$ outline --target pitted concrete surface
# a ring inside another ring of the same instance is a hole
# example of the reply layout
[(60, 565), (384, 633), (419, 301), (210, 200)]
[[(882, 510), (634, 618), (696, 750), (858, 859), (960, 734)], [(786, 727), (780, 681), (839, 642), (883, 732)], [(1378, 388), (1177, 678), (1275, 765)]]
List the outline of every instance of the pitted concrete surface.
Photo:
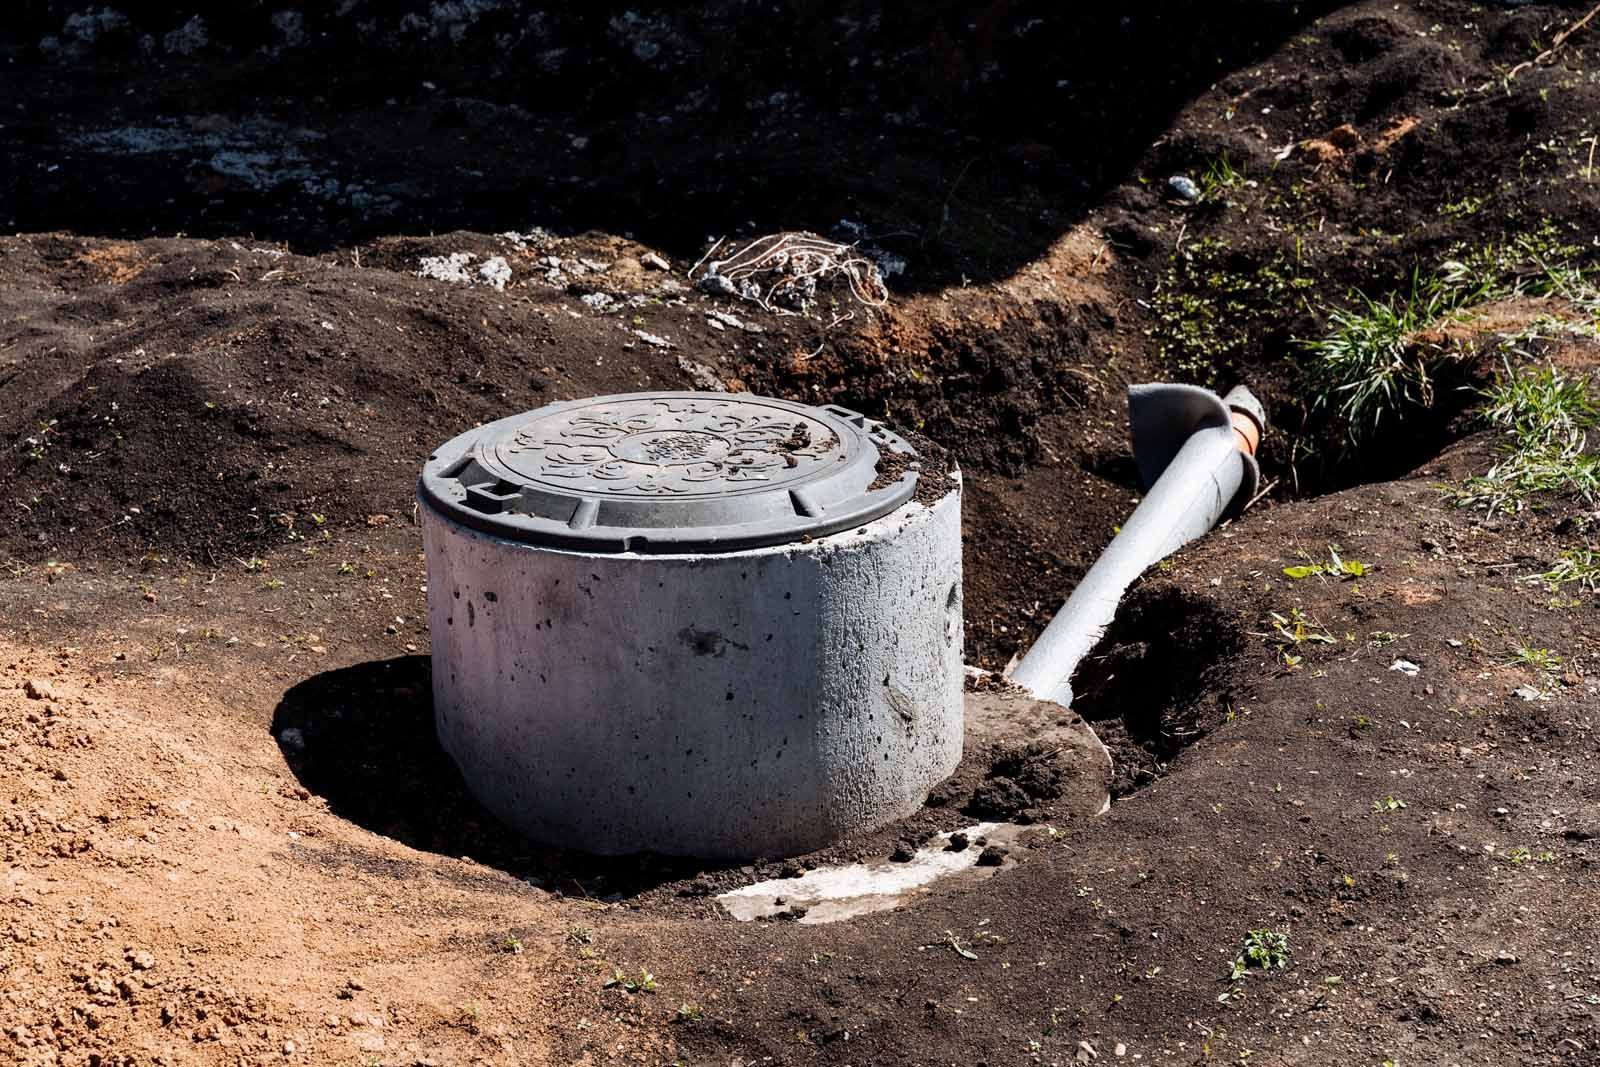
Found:
[(647, 851), (709, 857), (772, 857), (801, 853), (911, 814), (960, 761), (963, 733), (960, 502), (958, 483), (930, 509), (914, 502), (856, 529), (806, 542), (721, 554), (654, 555), (590, 553), (536, 547), (472, 531), (422, 507), (429, 579), (436, 723), (441, 742), (461, 768), (469, 788), (498, 817), (538, 840), (600, 853)]

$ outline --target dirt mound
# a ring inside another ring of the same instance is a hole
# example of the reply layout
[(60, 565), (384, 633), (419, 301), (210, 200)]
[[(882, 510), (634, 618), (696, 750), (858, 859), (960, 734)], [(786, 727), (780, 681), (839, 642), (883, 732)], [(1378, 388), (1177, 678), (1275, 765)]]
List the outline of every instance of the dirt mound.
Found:
[[(19, 274), (6, 300), (12, 313), (39, 323), (11, 352), (10, 392), (21, 402), (0, 414), (0, 474), (19, 503), (3, 536), (19, 556), (167, 553), (213, 562), (316, 536), (327, 523), (360, 524), (374, 516), (409, 517), (413, 476), (433, 445), (472, 423), (535, 406), (561, 392), (568, 362), (582, 367), (581, 392), (626, 388), (653, 373), (678, 382), (675, 365), (645, 350), (630, 367), (596, 368), (602, 331), (568, 331), (562, 352), (552, 352), (548, 314), (531, 297), (417, 278), (418, 255), (410, 271), (368, 270), (233, 243), (161, 242), (117, 246), (39, 237), (31, 242), (40, 275)], [(121, 258), (110, 274), (94, 266), (113, 251)], [(87, 315), (99, 324), (91, 335), (81, 324)]]
[[(433, 447), (468, 426), (561, 399), (654, 388), (743, 388), (804, 401), (841, 403), (889, 420), (963, 465), (972, 495), (968, 526), (1001, 528), (1023, 504), (984, 494), (985, 479), (1005, 474), (1045, 478), (1078, 447), (1063, 415), (1104, 387), (1084, 370), (1083, 324), (1034, 301), (997, 317), (1005, 296), (993, 292), (877, 310), (857, 304), (834, 324), (695, 291), (679, 266), (644, 266), (652, 252), (619, 238), (459, 234), (385, 240), (335, 255), (308, 258), (234, 241), (109, 242), (48, 235), (0, 241), (0, 271), (15, 281), (0, 299), (8, 315), (29, 325), (0, 356), (0, 374), (19, 403), (0, 411), (0, 479), (13, 506), (0, 526), (0, 554), (23, 560), (103, 560), (121, 565), (159, 557), (217, 566), (255, 566), (276, 548), (315, 552), (333, 531), (410, 521), (415, 474)], [(989, 619), (1004, 609), (1013, 573), (1004, 554), (972, 560), (969, 580), (971, 617)], [(1050, 551), (1088, 559), (1114, 518), (1107, 511), (1079, 506)], [(1102, 299), (1103, 283), (1092, 277), (1079, 282), (1086, 301)], [(1009, 644), (991, 625), (973, 644)], [(1113, 424), (1116, 411), (1099, 411), (1095, 420)]]
[(966, 807), (967, 812), (977, 817), (1010, 819), (1036, 807), (1040, 802), (1052, 800), (1060, 796), (1063, 788), (1062, 770), (1055, 763), (1053, 750), (1035, 741), (1003, 750), (992, 762), (982, 783), (973, 794)]

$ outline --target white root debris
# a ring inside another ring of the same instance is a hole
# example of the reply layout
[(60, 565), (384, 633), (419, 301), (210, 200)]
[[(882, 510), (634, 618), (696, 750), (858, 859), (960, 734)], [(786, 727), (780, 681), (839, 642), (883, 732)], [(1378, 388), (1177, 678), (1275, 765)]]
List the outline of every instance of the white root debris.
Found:
[(834, 242), (813, 233), (789, 231), (755, 239), (724, 258), (707, 261), (722, 245), (720, 238), (689, 273), (689, 279), (706, 291), (738, 296), (776, 314), (806, 313), (815, 296), (818, 282), (840, 277), (845, 279), (855, 300), (868, 307), (886, 307), (889, 295), (878, 266), (850, 245)]

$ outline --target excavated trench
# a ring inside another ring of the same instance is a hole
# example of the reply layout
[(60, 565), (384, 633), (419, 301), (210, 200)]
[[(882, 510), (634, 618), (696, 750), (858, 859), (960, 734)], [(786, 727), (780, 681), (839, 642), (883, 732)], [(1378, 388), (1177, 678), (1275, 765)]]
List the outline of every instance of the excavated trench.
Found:
[(1225, 611), (1221, 605), (1157, 580), (1133, 589), (1103, 640), (1082, 664), (1075, 678), (1075, 709), (1089, 721), (1113, 756), (1113, 798), (1137, 791), (1163, 775), (1180, 752), (1199, 741), (1224, 721), (1233, 694), (1216, 684), (1228, 659), (1244, 650), (1245, 635), (1238, 618)]

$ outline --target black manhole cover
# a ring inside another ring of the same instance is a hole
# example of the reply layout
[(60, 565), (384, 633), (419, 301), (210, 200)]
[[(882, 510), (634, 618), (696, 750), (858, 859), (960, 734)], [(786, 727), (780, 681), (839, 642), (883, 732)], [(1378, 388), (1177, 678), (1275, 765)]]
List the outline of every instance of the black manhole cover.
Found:
[(425, 465), (418, 489), (421, 499), (451, 519), (492, 534), (533, 543), (600, 551), (722, 551), (789, 542), (850, 529), (895, 510), (912, 495), (917, 475), (914, 469), (877, 486), (880, 451), (914, 454), (908, 444), (880, 424), (839, 406), (817, 408), (760, 396), (671, 392), (627, 394), (559, 403), (491, 423), (458, 436), (437, 450)]

